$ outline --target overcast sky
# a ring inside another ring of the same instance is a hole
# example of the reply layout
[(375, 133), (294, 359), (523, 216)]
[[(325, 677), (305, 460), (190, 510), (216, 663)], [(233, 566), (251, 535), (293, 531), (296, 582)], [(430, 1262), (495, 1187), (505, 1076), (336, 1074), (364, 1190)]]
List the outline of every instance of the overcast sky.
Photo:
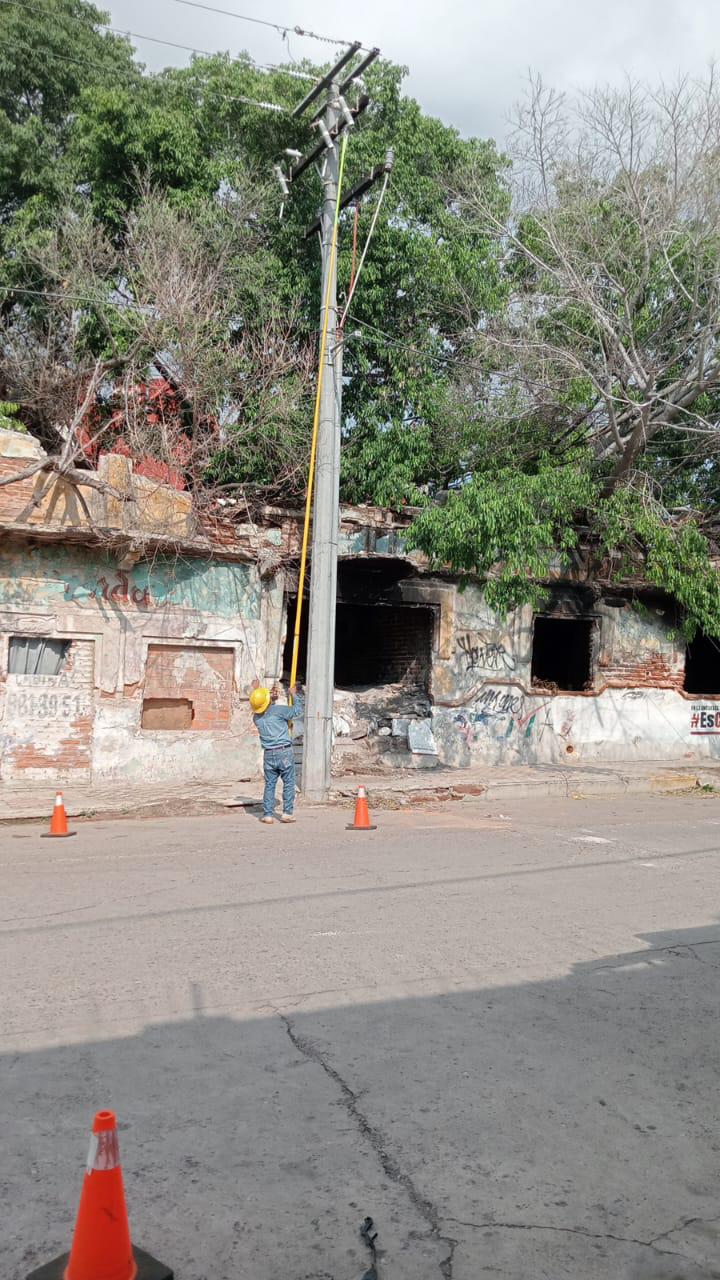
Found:
[[(379, 47), (384, 55), (409, 67), (408, 89), (427, 111), (467, 133), (503, 139), (508, 111), (522, 92), (528, 68), (541, 72), (546, 82), (565, 89), (618, 79), (626, 72), (645, 79), (673, 78), (679, 71), (702, 74), (711, 60), (720, 57), (720, 0), (444, 0), (360, 0), (342, 5), (312, 0), (205, 0), (221, 8)], [(247, 51), (258, 61), (279, 61), (307, 56), (323, 62), (333, 51), (330, 47), (289, 33), (287, 43), (273, 30), (228, 16), (201, 11), (171, 0), (98, 0), (120, 28), (209, 50)], [(138, 56), (151, 68), (185, 62), (190, 55), (137, 39)]]

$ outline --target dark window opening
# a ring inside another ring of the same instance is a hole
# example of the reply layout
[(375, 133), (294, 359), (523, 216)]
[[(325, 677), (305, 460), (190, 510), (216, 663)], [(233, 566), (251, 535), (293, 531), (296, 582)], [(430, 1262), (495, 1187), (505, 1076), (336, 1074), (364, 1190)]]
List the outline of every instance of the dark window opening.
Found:
[(592, 638), (594, 623), (591, 618), (570, 619), (540, 615), (534, 619), (531, 676), (533, 685), (560, 691), (582, 691), (590, 687), (592, 682)]
[(352, 558), (338, 561), (338, 599), (350, 603), (366, 604), (375, 602), (385, 593), (394, 589), (400, 581), (415, 575), (414, 567), (405, 560), (393, 557), (382, 557), (374, 559)]
[[(434, 614), (432, 608), (420, 606), (356, 604), (339, 602), (336, 611), (335, 685), (346, 688), (403, 683), (408, 688), (427, 690), (431, 665)], [(292, 597), (288, 603), (287, 634), (283, 659), (284, 679), (288, 679), (291, 668), (296, 599)], [(307, 653), (307, 604), (305, 604), (301, 629), (298, 670), (298, 680), (305, 681)]]
[(684, 691), (695, 694), (720, 694), (720, 642), (704, 634), (699, 632), (687, 646), (685, 666)]
[(427, 687), (430, 670), (434, 616), (431, 608), (407, 606), (382, 606), (347, 604), (337, 605), (336, 628), (335, 680), (340, 687), (394, 684), (402, 683), (408, 687), (420, 689)]

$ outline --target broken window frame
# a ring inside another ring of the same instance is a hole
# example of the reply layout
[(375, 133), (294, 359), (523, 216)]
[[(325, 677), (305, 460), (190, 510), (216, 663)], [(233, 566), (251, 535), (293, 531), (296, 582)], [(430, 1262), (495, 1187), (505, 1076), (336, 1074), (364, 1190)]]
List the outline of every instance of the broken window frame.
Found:
[[(601, 619), (598, 615), (584, 610), (571, 614), (565, 610), (557, 609), (534, 613), (532, 621), (532, 638), (530, 662), (530, 683), (533, 690), (560, 696), (577, 695), (590, 693), (594, 691), (596, 672), (596, 660), (599, 644)], [(538, 622), (555, 623), (559, 625), (569, 625), (581, 626), (587, 631), (587, 677), (582, 684), (577, 678), (572, 684), (562, 683), (558, 680), (536, 675), (536, 627)]]

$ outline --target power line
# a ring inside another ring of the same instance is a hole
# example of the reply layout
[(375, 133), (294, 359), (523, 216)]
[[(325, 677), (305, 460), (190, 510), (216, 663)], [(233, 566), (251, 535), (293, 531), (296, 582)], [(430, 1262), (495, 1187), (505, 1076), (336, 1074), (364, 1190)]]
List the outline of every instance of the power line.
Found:
[[(219, 50), (210, 51), (131, 31), (110, 27), (105, 24), (98, 24), (113, 33), (181, 50), (205, 57), (213, 57), (222, 56)], [(257, 70), (288, 75), (290, 77), (307, 81), (314, 81), (315, 77), (308, 73), (299, 72), (291, 68), (280, 65), (258, 63), (248, 55), (241, 58), (230, 58), (231, 64), (242, 66), (247, 65)]]
[[(206, 50), (169, 40), (111, 26), (106, 23), (99, 22), (92, 24), (112, 34), (153, 43), (188, 52), (204, 57), (211, 57), (223, 56), (222, 52), (217, 50)], [(259, 71), (284, 74), (297, 79), (314, 82), (316, 77), (309, 73), (297, 71), (292, 68), (276, 64), (268, 64), (257, 62), (247, 53), (241, 57), (228, 59), (233, 65), (250, 66)], [(13, 6), (47, 17), (51, 16), (51, 11), (45, 6), (34, 5), (23, 0), (0, 0), (0, 4)], [(72, 14), (65, 14), (64, 17), (80, 26), (86, 25), (82, 19)], [(92, 66), (97, 64), (87, 63)]]
[[(122, 68), (110, 66), (85, 59), (74, 58), (70, 55), (61, 54), (46, 48), (43, 53), (46, 57), (79, 66), (84, 69), (92, 68), (101, 72), (105, 75), (111, 74), (125, 80), (128, 85), (137, 83), (130, 68)], [(286, 115), (292, 115), (292, 109), (273, 103), (254, 99), (240, 95), (223, 93), (224, 101), (236, 101), (262, 109)], [(139, 80), (144, 80), (148, 83), (153, 83), (149, 77), (144, 77), (137, 64), (133, 64), (137, 70)], [(17, 41), (16, 46), (24, 49), (29, 53), (33, 52), (30, 47), (24, 41)], [(4, 4), (8, 0), (0, 0)]]
[(147, 312), (148, 305), (137, 303), (130, 299), (125, 299), (119, 295), (114, 299), (97, 296), (78, 294), (67, 291), (54, 291), (43, 289), (33, 289), (29, 287), (18, 285), (0, 285), (0, 289), (7, 295), (20, 294), (46, 299), (53, 299), (73, 303), (78, 302), (100, 307), (111, 307), (118, 311), (131, 310)]
[(476, 371), (481, 371), (481, 367), (478, 363), (457, 356), (449, 351), (447, 356), (436, 356), (424, 351), (410, 343), (393, 337), (379, 327), (361, 319), (350, 313), (347, 317), (352, 323), (370, 331), (376, 338), (384, 341), (386, 345), (390, 345), (409, 352), (421, 360), (441, 367), (446, 369), (449, 363), (453, 365), (461, 365)]
[(277, 23), (273, 21), (243, 14), (204, 3), (199, 0), (173, 0), (176, 3), (206, 11), (274, 29), (284, 37), (291, 32), (298, 36), (312, 39), (332, 45), (348, 44), (352, 42), (343, 39), (336, 39), (313, 32), (296, 25)]

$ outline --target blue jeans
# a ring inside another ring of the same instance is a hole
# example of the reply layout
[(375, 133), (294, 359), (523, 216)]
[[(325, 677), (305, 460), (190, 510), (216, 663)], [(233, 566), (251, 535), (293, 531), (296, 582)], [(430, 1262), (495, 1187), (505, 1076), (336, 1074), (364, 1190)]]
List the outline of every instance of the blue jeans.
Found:
[(294, 751), (292, 745), (277, 749), (264, 751), (263, 769), (265, 782), (263, 798), (263, 816), (272, 816), (274, 810), (276, 789), (278, 778), (282, 778), (283, 790), (283, 812), (288, 815), (293, 813), (296, 783)]

